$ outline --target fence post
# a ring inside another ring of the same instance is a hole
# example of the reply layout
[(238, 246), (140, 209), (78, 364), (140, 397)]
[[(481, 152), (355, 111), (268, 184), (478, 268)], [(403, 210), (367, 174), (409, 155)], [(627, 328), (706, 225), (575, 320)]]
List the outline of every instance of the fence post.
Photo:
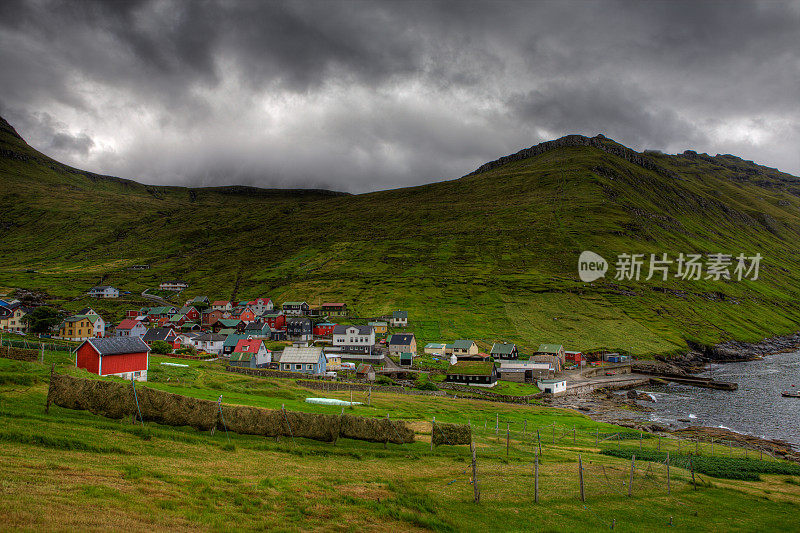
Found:
[(553, 445), (555, 445), (555, 423), (553, 423), (552, 440)]
[(581, 502), (585, 502), (584, 482), (582, 466), (582, 458), (579, 453), (578, 469), (579, 473), (580, 493)]
[(474, 493), (474, 499), (475, 503), (479, 503), (480, 497), (480, 493), (478, 485), (477, 474), (477, 464), (476, 451), (475, 447), (474, 442), (470, 443), (472, 455), (472, 477)]
[(694, 470), (693, 463), (693, 456), (690, 456), (690, 467), (692, 479), (693, 489), (696, 490), (696, 486)]
[(760, 445), (759, 448), (759, 460), (763, 460), (763, 449)]
[(666, 463), (667, 483), (668, 495), (671, 494), (670, 477), (670, 456), (668, 451), (666, 454)]
[(661, 449), (661, 435), (658, 435), (658, 451), (662, 450)]
[(573, 426), (573, 444), (577, 443), (576, 442), (576, 428), (577, 427)]
[(541, 443), (540, 432), (538, 428), (537, 429), (537, 435), (538, 451), (539, 456), (542, 452), (541, 451)]
[(45, 413), (47, 414), (49, 413), (49, 409), (51, 402), (51, 398), (52, 380), (54, 372), (54, 369), (55, 363), (52, 363), (51, 368), (50, 375), (50, 379), (48, 389), (48, 396), (47, 394)]
[(435, 423), (435, 415), (432, 419), (431, 441), (431, 451), (433, 451), (434, 447), (434, 443)]
[(628, 497), (632, 497), (632, 488), (634, 472), (635, 464), (635, 454), (633, 454), (631, 460), (631, 466), (629, 482), (628, 491)]
[(495, 434), (498, 435), (499, 433), (499, 413), (496, 413), (496, 421)]
[(509, 423), (507, 423), (507, 448), (506, 453), (507, 451), (507, 458), (509, 457), (510, 443), (510, 432)]

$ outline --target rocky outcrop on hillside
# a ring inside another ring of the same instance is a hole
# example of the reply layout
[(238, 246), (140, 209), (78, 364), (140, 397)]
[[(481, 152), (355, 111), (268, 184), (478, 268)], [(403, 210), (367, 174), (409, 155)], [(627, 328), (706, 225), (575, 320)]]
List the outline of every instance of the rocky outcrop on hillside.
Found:
[(619, 157), (644, 168), (673, 179), (680, 179), (676, 174), (662, 167), (649, 158), (601, 135), (590, 138), (582, 135), (568, 135), (555, 140), (544, 142), (510, 155), (502, 157), (494, 161), (486, 163), (468, 175), (480, 174), (509, 163), (533, 157), (558, 148), (580, 146), (589, 146), (597, 148), (605, 152)]
[(697, 345), (690, 343), (691, 352), (687, 355), (692, 359), (713, 362), (735, 362), (753, 360), (766, 355), (796, 350), (800, 348), (800, 331), (792, 334), (767, 338), (755, 343), (750, 343), (738, 341), (728, 341), (712, 346)]

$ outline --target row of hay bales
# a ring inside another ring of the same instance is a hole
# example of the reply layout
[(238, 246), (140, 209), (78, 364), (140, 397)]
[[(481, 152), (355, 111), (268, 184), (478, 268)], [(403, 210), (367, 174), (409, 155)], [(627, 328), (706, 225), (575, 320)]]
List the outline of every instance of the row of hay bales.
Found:
[(444, 423), (434, 422), (432, 428), (432, 441), (434, 445), (451, 445), (470, 444), (472, 441), (472, 434), (470, 425)]
[(228, 430), (236, 433), (269, 436), (301, 437), (327, 442), (335, 442), (339, 437), (372, 442), (404, 444), (414, 442), (414, 433), (404, 422), (347, 415), (323, 415), (281, 410), (270, 410), (244, 406), (223, 405), (221, 418), (217, 402), (188, 397), (144, 387), (136, 387), (136, 397), (132, 385), (111, 381), (87, 379), (55, 374), (51, 378), (48, 396), (48, 403), (75, 410), (87, 410), (94, 414), (116, 419), (138, 414), (136, 402), (137, 398), (142, 420), (173, 426), (190, 426), (200, 430), (209, 430), (216, 426), (223, 428), (222, 421)]
[(38, 361), (39, 351), (34, 349), (30, 349), (18, 348), (10, 346), (0, 346), (0, 357), (16, 360), (30, 362)]

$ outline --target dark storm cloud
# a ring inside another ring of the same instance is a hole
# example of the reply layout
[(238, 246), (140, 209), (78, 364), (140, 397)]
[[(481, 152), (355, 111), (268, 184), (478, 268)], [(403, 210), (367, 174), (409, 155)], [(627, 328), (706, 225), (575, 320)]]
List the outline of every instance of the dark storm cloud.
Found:
[(242, 183), (269, 186), (322, 186), (354, 191), (402, 186), (458, 176), (488, 160), (566, 133), (603, 134), (633, 147), (734, 153), (799, 174), (800, 74), (800, 2), (381, 2), (239, 2), (205, 1), (65, 2), (61, 1), (0, 2), (0, 72), (14, 74), (0, 77), (0, 110), (35, 146), (74, 165), (154, 183), (211, 184)]

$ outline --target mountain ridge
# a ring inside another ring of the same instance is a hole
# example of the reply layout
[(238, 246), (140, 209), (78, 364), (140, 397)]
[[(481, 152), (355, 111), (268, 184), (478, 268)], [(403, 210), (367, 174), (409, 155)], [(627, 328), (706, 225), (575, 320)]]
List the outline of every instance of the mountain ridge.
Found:
[[(482, 165), (483, 170), (458, 179), (419, 186), (354, 195), (318, 192), (292, 194), (280, 189), (184, 188), (90, 179), (44, 156), (21, 159), (0, 155), (0, 292), (21, 288), (48, 292), (54, 304), (69, 308), (92, 305), (113, 320), (123, 317), (125, 308), (145, 305), (134, 296), (166, 279), (181, 278), (191, 283), (186, 296), (271, 296), (273, 300), (344, 301), (360, 316), (378, 316), (397, 309), (408, 309), (420, 342), (469, 337), (488, 344), (497, 339), (514, 341), (527, 350), (552, 340), (581, 349), (629, 350), (639, 354), (662, 354), (727, 340), (751, 341), (800, 330), (800, 195), (794, 192), (798, 178), (736, 159), (710, 160), (688, 155), (640, 154), (603, 137), (549, 141), (548, 149)], [(577, 277), (578, 254), (589, 249), (612, 261), (619, 253), (760, 253), (765, 258), (760, 281), (616, 280), (612, 275), (587, 285)], [(133, 293), (119, 302), (87, 300), (84, 292), (100, 281)], [(0, 128), (0, 149), (9, 146), (23, 155), (37, 153), (6, 129)], [(128, 266), (150, 264), (149, 271), (130, 271)]]

